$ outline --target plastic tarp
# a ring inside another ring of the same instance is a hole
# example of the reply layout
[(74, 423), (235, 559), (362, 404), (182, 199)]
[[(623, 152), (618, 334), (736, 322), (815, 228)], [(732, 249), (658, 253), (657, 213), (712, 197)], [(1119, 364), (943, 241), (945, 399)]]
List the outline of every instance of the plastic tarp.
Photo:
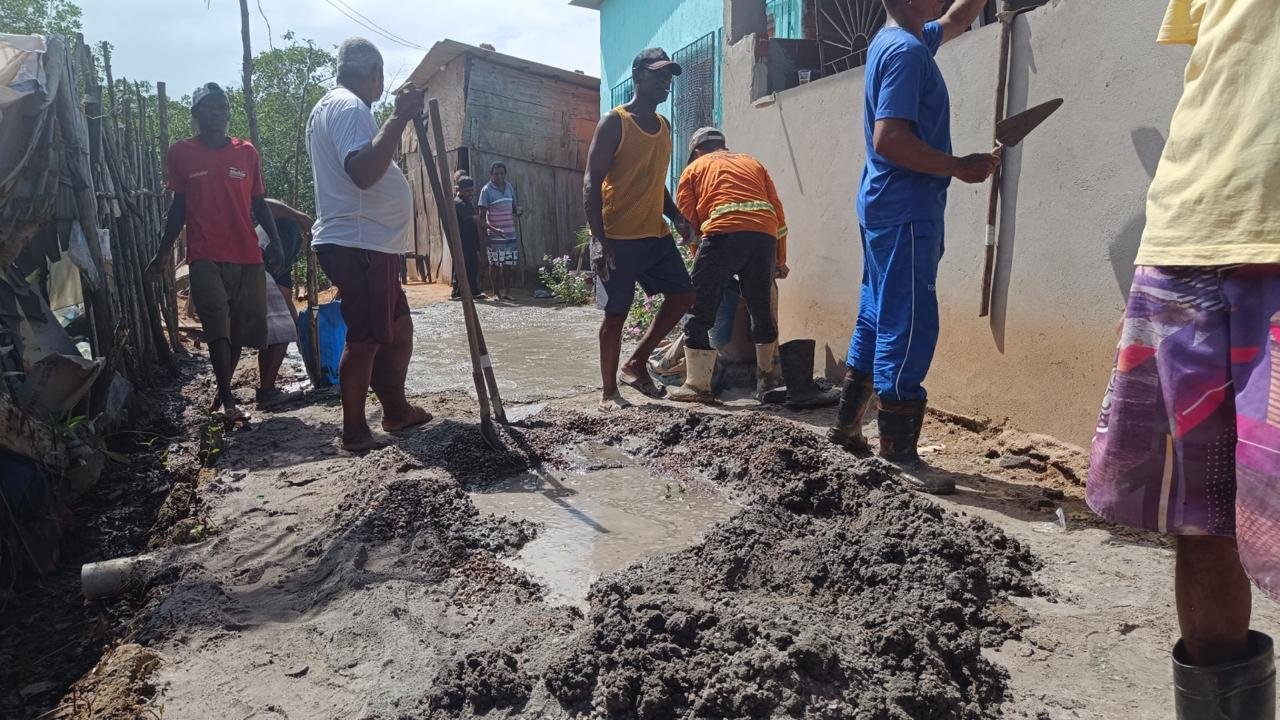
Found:
[[(311, 322), (312, 308), (307, 308), (300, 312), (297, 323), (299, 347), (308, 373), (314, 386), (318, 388), (324, 388), (339, 384), (339, 365), (345, 344), (346, 326), (341, 314), (341, 301), (335, 301), (317, 306), (318, 342), (313, 343)], [(319, 351), (318, 368), (315, 355), (316, 345)]]
[(36, 35), (14, 35), (0, 33), (0, 120), (3, 119), (5, 109), (25, 96), (38, 91), (43, 91), (47, 86), (42, 57), (47, 49), (44, 37)]

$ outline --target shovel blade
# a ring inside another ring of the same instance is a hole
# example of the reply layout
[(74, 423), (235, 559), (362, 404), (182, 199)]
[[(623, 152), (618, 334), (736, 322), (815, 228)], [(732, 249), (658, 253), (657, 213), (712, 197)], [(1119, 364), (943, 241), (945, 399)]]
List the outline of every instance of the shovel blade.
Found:
[(995, 133), (997, 142), (1003, 146), (1010, 147), (1018, 145), (1022, 140), (1062, 106), (1064, 101), (1061, 97), (1046, 102), (1010, 117), (997, 123)]
[(493, 422), (489, 416), (485, 415), (481, 420), (481, 425), (480, 429), (482, 438), (487, 446), (491, 449), (500, 452), (505, 451), (505, 448), (500, 439)]

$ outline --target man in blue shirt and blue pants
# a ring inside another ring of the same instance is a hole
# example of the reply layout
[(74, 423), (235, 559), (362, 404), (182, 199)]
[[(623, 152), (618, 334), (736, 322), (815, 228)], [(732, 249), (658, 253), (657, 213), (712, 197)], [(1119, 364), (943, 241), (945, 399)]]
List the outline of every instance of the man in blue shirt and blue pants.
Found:
[[(831, 441), (855, 452), (871, 449), (860, 427), (872, 393), (878, 396), (879, 455), (909, 470), (920, 464), (916, 447), (923, 423), (927, 394), (922, 385), (933, 357), (940, 328), (935, 284), (943, 247), (946, 194), (952, 177), (971, 183), (985, 182), (999, 164), (999, 152), (953, 157), (950, 133), (950, 103), (946, 83), (934, 57), (941, 45), (968, 30), (986, 4), (985, 0), (956, 0), (944, 15), (946, 0), (884, 0), (889, 19), (870, 45), (866, 69), (864, 126), (867, 159), (857, 200), (864, 256), (859, 312), (846, 362), (847, 370), (837, 422), (828, 435)], [(944, 480), (911, 478), (920, 490), (938, 493), (954, 491), (954, 483)]]

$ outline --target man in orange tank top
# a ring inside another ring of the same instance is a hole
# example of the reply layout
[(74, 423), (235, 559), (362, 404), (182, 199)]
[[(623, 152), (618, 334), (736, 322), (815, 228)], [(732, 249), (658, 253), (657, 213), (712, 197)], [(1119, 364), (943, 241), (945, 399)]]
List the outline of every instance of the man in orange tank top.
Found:
[[(648, 374), (646, 359), (690, 307), (694, 299), (693, 286), (664, 216), (688, 236), (687, 225), (666, 187), (672, 143), (669, 122), (655, 111), (669, 96), (672, 78), (683, 70), (659, 48), (643, 50), (633, 61), (634, 96), (628, 103), (606, 114), (598, 124), (591, 144), (584, 184), (584, 203), (592, 238), (593, 265), (597, 276), (597, 304), (606, 313), (599, 332), (602, 390), (601, 409), (610, 410), (628, 406), (618, 390), (619, 380), (650, 397), (659, 398), (665, 393)], [(619, 371), (622, 333), (638, 282), (648, 296), (662, 295), (663, 306), (631, 356)]]

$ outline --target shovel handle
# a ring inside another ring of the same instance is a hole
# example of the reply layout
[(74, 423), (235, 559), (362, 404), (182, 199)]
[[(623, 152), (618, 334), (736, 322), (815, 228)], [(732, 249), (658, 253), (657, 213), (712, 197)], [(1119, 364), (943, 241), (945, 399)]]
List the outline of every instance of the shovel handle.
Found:
[[(482, 355), (488, 355), (480, 347), (478, 320), (466, 270), (456, 215), (449, 204), (450, 179), (446, 173), (439, 172), (442, 168), (447, 171), (447, 158), (443, 157), (443, 149), (439, 158), (433, 151), (424, 116), (420, 114), (413, 121), (416, 137), (445, 239), (454, 263), (454, 271), (458, 279), (469, 349), (481, 419), (482, 435), (487, 427), (491, 427), (491, 406), (482, 359)], [(486, 434), (486, 443), (492, 439)]]
[(996, 246), (996, 230), (994, 225), (989, 224), (986, 229), (984, 266), (982, 282), (981, 305), (979, 317), (985, 317), (989, 316)]

